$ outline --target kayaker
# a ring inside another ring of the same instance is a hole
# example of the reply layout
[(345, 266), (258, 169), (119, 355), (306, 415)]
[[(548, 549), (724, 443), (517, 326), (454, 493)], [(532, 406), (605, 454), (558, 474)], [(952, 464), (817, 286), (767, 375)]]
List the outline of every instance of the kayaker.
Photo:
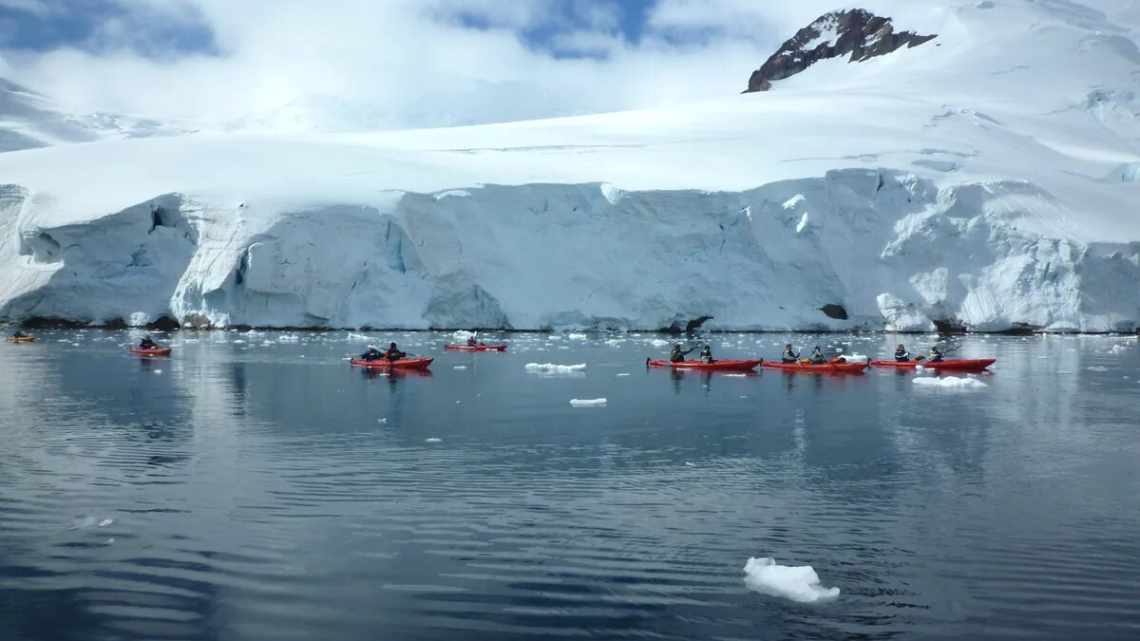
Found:
[(931, 348), (931, 354), (928, 360), (930, 362), (942, 362), (944, 359), (944, 354), (937, 345), (936, 345)]
[(811, 359), (811, 363), (817, 365), (826, 364), (827, 360), (823, 354), (821, 347), (817, 345), (814, 349), (812, 353)]
[(785, 364), (793, 364), (798, 362), (800, 357), (799, 353), (794, 351), (792, 344), (786, 344), (784, 352), (782, 356), (782, 362)]
[(903, 344), (899, 344), (896, 350), (895, 355), (895, 360), (898, 362), (908, 362), (911, 360), (911, 356), (909, 352)]
[(688, 350), (683, 350), (682, 345), (678, 343), (673, 345), (670, 357), (670, 361), (675, 363), (678, 362), (683, 362), (685, 359), (695, 348)]
[(382, 359), (386, 355), (373, 345), (369, 345), (365, 352), (361, 355), (361, 359), (367, 361), (372, 361)]
[(476, 332), (472, 332), (470, 336), (467, 339), (467, 346), (474, 347), (478, 345), (477, 336)]
[(407, 354), (399, 350), (395, 342), (391, 342), (387, 350), (384, 354), (384, 358), (385, 358), (391, 361), (396, 361), (402, 359), (407, 356)]
[(715, 362), (715, 360), (712, 355), (711, 347), (709, 344), (705, 344), (702, 349), (700, 355), (700, 360), (707, 364), (711, 364)]
[(159, 347), (157, 343), (148, 335), (140, 341), (139, 348), (146, 350), (155, 349)]
[(28, 337), (22, 331), (18, 330), (12, 335), (12, 338), (19, 339)]

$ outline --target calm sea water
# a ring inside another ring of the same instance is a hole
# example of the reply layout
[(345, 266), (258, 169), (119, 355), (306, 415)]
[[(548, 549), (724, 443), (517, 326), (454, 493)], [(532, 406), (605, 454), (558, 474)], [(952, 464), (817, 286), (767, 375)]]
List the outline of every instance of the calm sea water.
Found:
[[(507, 354), (442, 354), (444, 334), (393, 335), (412, 352), (438, 354), (430, 376), (369, 376), (343, 361), (367, 341), (349, 334), (210, 333), (177, 335), (170, 359), (138, 359), (125, 354), (128, 333), (46, 332), (38, 345), (0, 345), (0, 636), (5, 640), (486, 639), (1140, 639), (1140, 350), (1135, 339), (1082, 337), (963, 339), (957, 353), (1001, 359), (981, 388), (951, 389), (917, 387), (911, 374), (876, 372), (847, 378), (764, 373), (749, 377), (682, 375), (644, 369), (644, 358), (666, 352), (653, 336), (591, 337), (511, 336)], [(839, 599), (809, 605), (749, 590), (742, 569), (750, 556), (814, 567), (824, 585), (841, 588)], [(785, 336), (726, 335), (712, 341), (722, 357), (778, 354)], [(887, 337), (800, 337), (876, 356), (894, 348)], [(541, 376), (525, 372), (526, 362), (587, 363), (584, 376)], [(604, 408), (573, 409), (568, 400), (608, 398)]]

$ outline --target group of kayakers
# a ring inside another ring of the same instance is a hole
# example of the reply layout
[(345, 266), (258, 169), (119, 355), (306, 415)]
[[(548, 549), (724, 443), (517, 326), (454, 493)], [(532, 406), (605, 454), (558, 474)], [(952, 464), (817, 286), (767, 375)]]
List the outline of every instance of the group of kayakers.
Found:
[[(687, 355), (698, 349), (696, 346), (686, 351), (681, 344), (674, 344), (670, 356), (670, 361), (675, 363), (684, 362)], [(710, 364), (715, 362), (712, 353), (710, 344), (704, 344), (700, 349), (699, 361)]]
[[(792, 344), (786, 344), (780, 361), (785, 364), (792, 364), (804, 362), (816, 365), (847, 361), (842, 355), (829, 359), (825, 355), (822, 347), (818, 345), (814, 347), (810, 356), (804, 360)], [(715, 363), (710, 345), (696, 346), (686, 350), (682, 344), (676, 343), (672, 347), (669, 361), (676, 363), (685, 362), (689, 354), (700, 348), (699, 362), (710, 364)], [(901, 362), (921, 361), (930, 362), (943, 362), (944, 354), (936, 344), (931, 348), (929, 356), (920, 355), (914, 358), (904, 344), (899, 344), (894, 355), (896, 361)]]
[(386, 351), (381, 351), (375, 346), (369, 345), (367, 349), (360, 357), (361, 360), (372, 362), (373, 361), (387, 360), (394, 362), (404, 358), (408, 355), (399, 349), (396, 342), (391, 342)]
[(932, 346), (930, 352), (929, 356), (925, 356), (919, 355), (914, 358), (904, 344), (898, 344), (894, 357), (897, 362), (910, 362), (914, 361), (941, 362), (944, 360), (944, 354), (937, 345)]

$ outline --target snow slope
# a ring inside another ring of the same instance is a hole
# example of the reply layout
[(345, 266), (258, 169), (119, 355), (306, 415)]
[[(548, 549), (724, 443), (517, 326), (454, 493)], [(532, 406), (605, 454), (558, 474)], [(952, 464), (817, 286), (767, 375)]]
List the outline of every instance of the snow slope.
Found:
[[(1135, 42), (1137, 10), (1125, 0), (1110, 0), (1107, 13), (1062, 0), (947, 1), (897, 4), (896, 25), (938, 35), (937, 41), (856, 64), (831, 59), (777, 84), (769, 93), (729, 97), (679, 108), (445, 129), (334, 135), (208, 135), (104, 141), (0, 154), (0, 317), (57, 317), (96, 323), (119, 319), (138, 324), (169, 315), (187, 324), (371, 327), (605, 327), (655, 329), (708, 314), (718, 329), (876, 329), (925, 331), (940, 323), (994, 331), (1026, 326), (1056, 331), (1133, 331), (1140, 320), (1140, 123), (1140, 51)], [(843, 305), (845, 321), (822, 313), (824, 305)]]

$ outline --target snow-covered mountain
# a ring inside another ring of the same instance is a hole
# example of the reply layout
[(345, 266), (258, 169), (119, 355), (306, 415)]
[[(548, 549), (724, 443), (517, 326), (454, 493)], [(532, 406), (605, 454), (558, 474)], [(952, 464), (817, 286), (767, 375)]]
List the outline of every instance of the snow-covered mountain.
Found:
[(69, 114), (55, 106), (48, 98), (22, 86), (0, 78), (0, 152), (98, 140), (106, 138), (129, 138), (186, 133), (185, 129), (175, 128), (150, 119), (103, 113), (80, 115)]
[(937, 39), (856, 62), (845, 56), (821, 59), (767, 92), (727, 97), (685, 107), (456, 128), (359, 134), (219, 135), (103, 141), (0, 154), (0, 315), (142, 324), (168, 315), (185, 324), (371, 327), (617, 327), (655, 329), (710, 315), (710, 329), (931, 329), (937, 324), (980, 330), (1134, 331), (1140, 321), (1140, 116), (1136, 2), (1103, 0), (1100, 10), (1070, 0), (898, 2), (894, 24)]

